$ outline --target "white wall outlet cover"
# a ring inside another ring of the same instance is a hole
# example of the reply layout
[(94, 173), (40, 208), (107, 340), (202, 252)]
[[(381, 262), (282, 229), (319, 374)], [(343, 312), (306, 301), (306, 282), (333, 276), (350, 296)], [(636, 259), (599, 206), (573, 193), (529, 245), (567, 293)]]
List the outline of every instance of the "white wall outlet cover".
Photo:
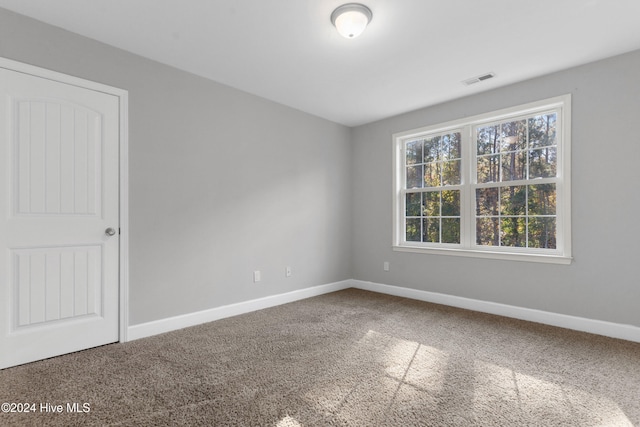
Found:
[(259, 282), (261, 279), (261, 275), (260, 271), (254, 271), (253, 276), (254, 283), (255, 282)]

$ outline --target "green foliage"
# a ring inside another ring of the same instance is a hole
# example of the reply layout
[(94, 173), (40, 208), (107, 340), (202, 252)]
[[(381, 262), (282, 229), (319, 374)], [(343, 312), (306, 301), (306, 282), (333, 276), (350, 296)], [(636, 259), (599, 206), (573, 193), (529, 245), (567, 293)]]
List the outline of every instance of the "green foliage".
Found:
[(405, 203), (406, 209), (405, 215), (408, 217), (420, 216), (421, 206), (422, 205), (421, 200), (421, 193), (406, 193), (406, 199)]
[(484, 188), (476, 189), (476, 232), (478, 245), (547, 248), (555, 248), (556, 242), (555, 232), (556, 196), (555, 184), (537, 184), (537, 185)]
[(501, 182), (556, 176), (557, 166), (556, 114), (535, 116), (524, 120), (509, 121), (489, 126), (478, 128), (476, 133), (477, 159), (477, 183)]
[(407, 142), (405, 146), (407, 170), (407, 189), (424, 188), (423, 192), (406, 194), (405, 204), (406, 224), (405, 237), (407, 241), (416, 241), (441, 243), (460, 243), (460, 190), (440, 190), (444, 186), (461, 184), (461, 136), (459, 132), (453, 132)]
[[(535, 185), (515, 185), (476, 189), (476, 241), (478, 245), (547, 248), (555, 248), (556, 242), (555, 216), (556, 212), (556, 191), (555, 184), (539, 184)], [(479, 128), (476, 135), (477, 153), (477, 183), (520, 181), (538, 178), (554, 177), (557, 172), (557, 162), (556, 113), (537, 115), (524, 120), (509, 121)]]
[[(496, 183), (491, 187), (476, 188), (476, 233), (478, 245), (543, 248), (556, 248), (556, 184), (532, 184), (532, 179), (555, 177), (557, 173), (557, 113), (550, 113), (485, 125), (476, 129), (477, 184)], [(461, 134), (457, 132), (448, 132), (410, 141), (405, 144), (407, 189), (421, 189), (417, 192), (406, 194), (406, 240), (419, 242), (460, 243), (461, 216), (460, 190), (447, 190), (446, 186), (461, 184)]]
[(406, 221), (406, 240), (409, 241), (417, 241), (417, 242), (421, 241), (421, 220), (412, 218), (411, 219), (407, 218)]
[(460, 190), (445, 190), (443, 191), (428, 191), (417, 193), (408, 193), (405, 200), (406, 210), (406, 217), (412, 216), (406, 219), (406, 225), (405, 236), (407, 241), (416, 241), (441, 243), (460, 243)]

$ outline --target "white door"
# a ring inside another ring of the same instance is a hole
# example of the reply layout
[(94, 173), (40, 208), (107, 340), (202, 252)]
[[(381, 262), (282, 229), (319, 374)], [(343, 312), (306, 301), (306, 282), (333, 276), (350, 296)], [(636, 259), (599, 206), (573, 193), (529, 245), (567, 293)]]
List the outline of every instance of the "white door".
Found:
[[(0, 369), (117, 341), (119, 336), (119, 98), (113, 95), (0, 67)], [(109, 227), (116, 232), (111, 236), (105, 232)]]

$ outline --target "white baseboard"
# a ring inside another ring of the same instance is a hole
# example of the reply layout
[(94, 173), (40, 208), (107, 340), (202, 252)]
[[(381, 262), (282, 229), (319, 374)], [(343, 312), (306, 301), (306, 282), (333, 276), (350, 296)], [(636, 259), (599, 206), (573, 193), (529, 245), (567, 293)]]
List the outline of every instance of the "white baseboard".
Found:
[(597, 320), (508, 305), (425, 291), (357, 280), (350, 280), (351, 287), (386, 294), (461, 308), (539, 323), (615, 338), (636, 342), (640, 342), (640, 327)]
[(130, 341), (196, 325), (242, 314), (275, 306), (332, 292), (345, 289), (351, 287), (351, 281), (345, 280), (286, 293), (252, 300), (223, 306), (201, 311), (168, 318), (128, 327), (126, 340)]
[(204, 323), (238, 315), (324, 294), (349, 288), (354, 288), (466, 309), (580, 331), (636, 342), (640, 342), (640, 327), (597, 320), (496, 303), (426, 291), (357, 280), (346, 280), (243, 302), (131, 326), (127, 330), (127, 341), (134, 340)]

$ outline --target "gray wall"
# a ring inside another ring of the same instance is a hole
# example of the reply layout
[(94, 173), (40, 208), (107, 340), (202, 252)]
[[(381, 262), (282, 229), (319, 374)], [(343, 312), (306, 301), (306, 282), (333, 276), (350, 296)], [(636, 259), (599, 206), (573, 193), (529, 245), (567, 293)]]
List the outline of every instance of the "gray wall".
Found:
[[(428, 108), (358, 127), (353, 130), (353, 274), (356, 279), (602, 320), (640, 326), (640, 253), (638, 241), (640, 237), (640, 132), (635, 128), (640, 121), (640, 50), (631, 53)], [(392, 240), (392, 134), (398, 132), (556, 96), (572, 93), (572, 190), (573, 263), (568, 266), (393, 252), (391, 248)], [(391, 261), (391, 271), (383, 272), (383, 261)]]
[[(350, 129), (280, 105), (0, 9), (0, 56), (129, 90), (130, 235), (130, 321), (132, 325), (177, 315), (350, 278), (351, 274)], [(262, 283), (252, 283), (252, 271), (262, 270)], [(286, 265), (293, 267), (293, 277), (285, 278)]]
[[(640, 119), (639, 51), (359, 127), (352, 130), (0, 9), (0, 55), (129, 90), (130, 98), (130, 126), (131, 324), (140, 323), (330, 282), (351, 278), (640, 326), (640, 260), (638, 248), (640, 199), (636, 188), (640, 180), (640, 135), (633, 127)], [(567, 266), (403, 253), (391, 251), (391, 137), (393, 133), (564, 94), (573, 93), (573, 232), (574, 262)], [(257, 268), (263, 272), (263, 283), (254, 285), (250, 274)], [(292, 265), (294, 277), (284, 279), (284, 266)], [(391, 272), (382, 271), (382, 262), (391, 261)]]

